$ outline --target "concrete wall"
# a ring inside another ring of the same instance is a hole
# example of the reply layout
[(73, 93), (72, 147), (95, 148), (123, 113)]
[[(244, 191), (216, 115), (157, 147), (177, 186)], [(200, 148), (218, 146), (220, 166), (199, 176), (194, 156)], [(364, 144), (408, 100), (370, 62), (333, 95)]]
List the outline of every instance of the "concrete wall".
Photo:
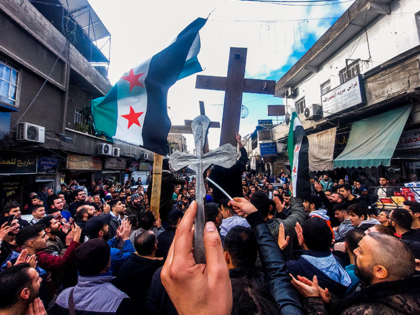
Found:
[(369, 60), (359, 62), (360, 68), (362, 74), (404, 52), (420, 44), (419, 36), (418, 13), (420, 10), (420, 1), (416, 0), (396, 0), (390, 3), (391, 14), (381, 16), (372, 23), (366, 27), (366, 32), (362, 31), (344, 46), (327, 61), (322, 64), (318, 72), (307, 78), (301, 83), (296, 86), (299, 90), (299, 95), (294, 99), (287, 99), (287, 104), (294, 106), (295, 102), (305, 97), (306, 106), (313, 104), (321, 104), (321, 85), (330, 79), (332, 89), (340, 85), (339, 75), (339, 71), (346, 66), (345, 59), (352, 59)]

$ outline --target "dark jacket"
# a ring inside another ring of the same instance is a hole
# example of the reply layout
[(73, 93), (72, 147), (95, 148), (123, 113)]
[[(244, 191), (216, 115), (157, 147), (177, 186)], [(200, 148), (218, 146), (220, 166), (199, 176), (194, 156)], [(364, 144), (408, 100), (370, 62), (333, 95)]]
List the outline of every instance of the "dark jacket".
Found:
[[(354, 292), (343, 300), (341, 304), (341, 315), (409, 315), (420, 314), (420, 276), (396, 281), (381, 282), (371, 285), (359, 291)], [(327, 314), (325, 307), (319, 298), (309, 298), (304, 301), (305, 309), (308, 315), (318, 315)]]
[(169, 315), (176, 315), (178, 314), (168, 294), (161, 281), (161, 273), (162, 267), (157, 270), (153, 276), (148, 294), (147, 295), (147, 306), (148, 314), (153, 315), (162, 315), (160, 314)]
[(115, 284), (116, 287), (127, 294), (132, 299), (132, 307), (136, 314), (145, 314), (146, 310), (147, 295), (152, 281), (153, 276), (157, 269), (163, 266), (163, 259), (151, 259), (139, 256), (134, 252), (125, 263), (121, 267), (118, 272)]
[[(166, 170), (162, 170), (162, 178), (161, 191), (160, 206), (159, 210), (161, 222), (167, 222), (168, 218), (168, 214), (173, 208), (172, 196), (174, 192), (175, 185), (181, 185), (185, 184), (185, 180), (176, 178), (170, 171)], [(151, 193), (153, 184), (153, 180), (151, 180), (149, 186), (147, 190), (148, 199), (151, 200)]]
[[(113, 278), (109, 273), (88, 277), (79, 277), (78, 284), (74, 287), (73, 298), (76, 315), (97, 315), (102, 314), (111, 315), (115, 314), (120, 315), (126, 315), (131, 313), (131, 309), (129, 297), (110, 283)], [(50, 315), (69, 315), (69, 299), (70, 293), (73, 288), (69, 288), (61, 292), (52, 308), (48, 313)]]
[[(323, 288), (327, 288), (334, 294), (339, 295), (343, 295), (347, 292), (347, 287), (340, 283), (332, 279), (326, 274), (311, 263), (308, 260), (300, 256), (305, 255), (315, 257), (326, 257), (331, 255), (331, 251), (324, 252), (308, 250), (298, 250), (293, 253), (299, 257), (295, 260), (291, 260), (287, 262), (287, 267), (292, 275), (296, 278), (299, 275), (311, 280), (316, 275), (318, 279), (319, 286)], [(344, 270), (345, 267), (341, 260), (335, 256), (334, 257)]]
[(157, 239), (158, 239), (158, 248), (156, 254), (157, 257), (163, 257), (166, 259), (167, 256), (171, 245), (174, 238), (175, 237), (176, 227), (168, 226), (170, 227), (165, 228), (165, 231), (160, 234)]
[(247, 216), (247, 220), (253, 229), (257, 237), (259, 254), (266, 278), (266, 282), (276, 302), (277, 308), (281, 314), (304, 314), (302, 306), (300, 303), (298, 294), (294, 289), (290, 281), (291, 281), (282, 252), (279, 248), (277, 242), (275, 241), (262, 217), (261, 212), (255, 212)]
[(411, 229), (411, 230), (403, 234), (402, 235), (401, 239), (404, 240), (411, 241), (415, 241), (420, 242), (420, 232), (414, 229)]
[(74, 217), (77, 211), (76, 211), (78, 207), (80, 207), (85, 202), (80, 202), (76, 201), (72, 203), (69, 206), (68, 212), (69, 211), (71, 213), (72, 217)]
[(118, 227), (120, 226), (120, 223), (116, 217), (112, 215), (112, 217), (109, 226), (109, 232), (110, 238), (112, 238), (116, 236)]
[[(230, 168), (226, 168), (219, 166), (214, 166), (211, 172), (209, 177), (223, 189), (232, 197), (243, 197), (242, 186), (242, 175), (246, 168), (246, 165), (248, 161), (247, 153), (245, 148), (240, 148), (241, 155), (238, 161)], [(226, 196), (216, 187), (209, 183), (209, 187), (213, 188), (213, 192), (212, 196), (214, 203), (219, 203), (221, 199), (226, 198)]]

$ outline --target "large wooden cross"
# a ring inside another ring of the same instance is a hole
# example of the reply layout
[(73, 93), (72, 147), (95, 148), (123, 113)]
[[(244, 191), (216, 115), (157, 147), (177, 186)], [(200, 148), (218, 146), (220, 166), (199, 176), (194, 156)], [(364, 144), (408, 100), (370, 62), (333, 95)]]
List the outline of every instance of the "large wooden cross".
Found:
[(236, 146), (236, 134), (239, 130), (242, 101), (242, 93), (253, 93), (274, 95), (276, 81), (272, 80), (267, 80), (245, 79), (245, 68), (246, 64), (247, 48), (235, 48), (231, 47), (230, 51), (227, 77), (202, 76), (198, 74), (196, 81), (196, 88), (201, 89), (205, 89), (225, 91), (224, 108), (223, 113), (220, 146), (226, 143)]

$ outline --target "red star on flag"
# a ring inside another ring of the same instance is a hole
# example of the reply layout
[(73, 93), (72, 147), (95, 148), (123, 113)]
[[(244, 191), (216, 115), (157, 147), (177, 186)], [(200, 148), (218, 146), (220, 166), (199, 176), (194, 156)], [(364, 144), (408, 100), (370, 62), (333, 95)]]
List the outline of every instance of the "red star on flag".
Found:
[(131, 105), (130, 108), (130, 113), (126, 115), (122, 115), (120, 116), (128, 120), (128, 125), (127, 129), (128, 129), (134, 124), (135, 124), (141, 127), (139, 121), (139, 117), (145, 112), (140, 112), (136, 113), (132, 107)]
[(144, 87), (140, 81), (139, 80), (140, 77), (144, 75), (144, 73), (134, 74), (133, 69), (131, 69), (128, 76), (121, 77), (123, 78), (121, 79), (128, 81), (130, 84), (130, 93), (134, 87), (137, 86)]
[(296, 166), (295, 166), (293, 170), (293, 172), (295, 175), (297, 171)]
[(299, 151), (300, 147), (298, 146), (297, 145), (294, 151), (297, 152)]

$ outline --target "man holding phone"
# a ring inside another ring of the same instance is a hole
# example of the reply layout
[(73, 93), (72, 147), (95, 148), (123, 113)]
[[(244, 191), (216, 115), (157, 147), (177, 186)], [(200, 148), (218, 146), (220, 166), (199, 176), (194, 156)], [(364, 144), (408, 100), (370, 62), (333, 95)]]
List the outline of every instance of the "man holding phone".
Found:
[(5, 206), (2, 212), (2, 215), (5, 217), (11, 217), (11, 216), (17, 219), (19, 222), (20, 227), (23, 227), (29, 225), (29, 223), (21, 218), (21, 214), (20, 205), (15, 201), (13, 201)]

